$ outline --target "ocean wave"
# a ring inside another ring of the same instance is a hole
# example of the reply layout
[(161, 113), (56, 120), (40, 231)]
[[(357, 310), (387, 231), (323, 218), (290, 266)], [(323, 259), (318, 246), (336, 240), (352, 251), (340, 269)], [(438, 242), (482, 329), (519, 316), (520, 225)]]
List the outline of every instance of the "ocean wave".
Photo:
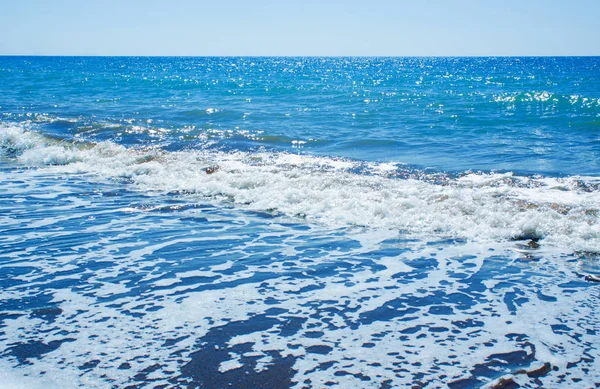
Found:
[(521, 176), (510, 173), (466, 172), (455, 176), (413, 170), (401, 164), (363, 162), (346, 159), (271, 152), (227, 152), (211, 150), (192, 150), (169, 152), (156, 148), (129, 148), (110, 142), (87, 144), (56, 140), (17, 124), (2, 124), (0, 128), (0, 144), (3, 154), (23, 165), (67, 173), (86, 173), (109, 179), (124, 179), (137, 189), (145, 191), (160, 191), (207, 197), (229, 202), (252, 211), (264, 211), (290, 216), (333, 227), (357, 226), (398, 229), (410, 234), (458, 237), (477, 241), (489, 240), (532, 239), (551, 245), (577, 251), (600, 252), (600, 177), (567, 177)]

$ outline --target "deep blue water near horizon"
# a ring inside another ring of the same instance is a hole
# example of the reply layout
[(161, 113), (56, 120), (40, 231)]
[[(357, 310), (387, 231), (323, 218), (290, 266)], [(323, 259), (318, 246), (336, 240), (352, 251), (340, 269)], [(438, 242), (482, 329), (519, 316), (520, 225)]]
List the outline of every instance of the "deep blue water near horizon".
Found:
[(600, 322), (600, 260), (600, 57), (397, 58), (239, 57), (0, 57), (0, 378), (10, 388), (291, 388), (492, 387), (502, 382), (521, 387), (599, 387), (597, 333)]
[[(78, 120), (79, 131), (85, 131), (87, 140), (115, 140), (126, 145), (160, 144), (161, 136), (140, 136), (126, 127), (134, 123), (144, 123), (144, 127), (170, 130), (167, 142), (172, 150), (199, 145), (189, 142), (193, 135), (181, 142), (174, 142), (179, 132), (205, 135), (225, 148), (248, 150), (261, 146), (277, 150), (288, 150), (299, 140), (306, 152), (368, 160), (402, 162), (445, 171), (496, 170), (557, 175), (598, 174), (600, 170), (597, 154), (600, 104), (598, 100), (600, 57), (482, 58), (242, 58), (66, 57), (3, 57), (3, 113), (6, 119), (18, 120), (29, 114)], [(71, 138), (78, 133), (59, 120), (46, 128), (49, 134)]]

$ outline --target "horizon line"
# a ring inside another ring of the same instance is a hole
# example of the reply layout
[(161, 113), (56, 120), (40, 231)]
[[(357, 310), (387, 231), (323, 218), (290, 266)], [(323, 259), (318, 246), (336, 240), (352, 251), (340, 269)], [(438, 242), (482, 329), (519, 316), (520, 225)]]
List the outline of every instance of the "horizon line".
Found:
[(568, 57), (600, 57), (600, 54), (551, 54), (533, 55), (508, 55), (504, 54), (496, 55), (480, 55), (476, 54), (456, 55), (317, 55), (313, 54), (305, 55), (275, 55), (271, 54), (263, 55), (233, 55), (229, 54), (217, 55), (178, 55), (168, 54), (164, 55), (158, 54), (143, 54), (139, 55), (133, 54), (41, 54), (4, 54), (0, 53), (0, 57), (99, 57), (148, 58), (537, 58)]

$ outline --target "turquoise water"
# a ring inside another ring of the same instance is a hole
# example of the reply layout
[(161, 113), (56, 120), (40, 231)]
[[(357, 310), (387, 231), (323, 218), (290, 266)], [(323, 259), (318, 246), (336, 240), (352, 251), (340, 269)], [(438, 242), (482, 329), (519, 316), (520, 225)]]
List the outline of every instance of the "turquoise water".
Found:
[(167, 387), (309, 388), (476, 387), (509, 379), (524, 387), (592, 386), (600, 382), (594, 368), (600, 356), (595, 339), (600, 318), (598, 284), (592, 280), (600, 274), (600, 59), (596, 57), (524, 58), (250, 58), (12, 57), (0, 57), (0, 346), (0, 376), (12, 387), (162, 388)]
[(598, 174), (600, 168), (597, 156), (600, 103), (598, 75), (600, 64), (599, 58), (193, 58), (5, 58), (1, 62), (2, 108), (3, 120), (21, 122), (29, 118), (38, 123), (48, 120), (42, 128), (46, 133), (69, 139), (79, 136), (86, 140), (111, 140), (127, 146), (154, 145), (176, 150), (205, 146), (204, 137), (213, 142), (211, 146), (235, 150), (253, 150), (263, 146), (269, 150), (296, 152), (295, 145), (312, 154), (341, 156), (361, 160), (399, 162), (443, 171), (504, 170), (530, 174), (540, 173), (553, 175)]

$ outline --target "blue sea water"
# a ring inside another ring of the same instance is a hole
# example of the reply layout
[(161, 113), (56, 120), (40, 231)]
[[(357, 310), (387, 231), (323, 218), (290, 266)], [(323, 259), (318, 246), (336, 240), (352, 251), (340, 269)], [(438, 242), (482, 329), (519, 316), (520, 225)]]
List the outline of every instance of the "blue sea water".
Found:
[(600, 325), (600, 216), (600, 57), (490, 58), (296, 58), (0, 57), (0, 379), (11, 388), (270, 388), (520, 387), (592, 387), (600, 385), (598, 336)]

